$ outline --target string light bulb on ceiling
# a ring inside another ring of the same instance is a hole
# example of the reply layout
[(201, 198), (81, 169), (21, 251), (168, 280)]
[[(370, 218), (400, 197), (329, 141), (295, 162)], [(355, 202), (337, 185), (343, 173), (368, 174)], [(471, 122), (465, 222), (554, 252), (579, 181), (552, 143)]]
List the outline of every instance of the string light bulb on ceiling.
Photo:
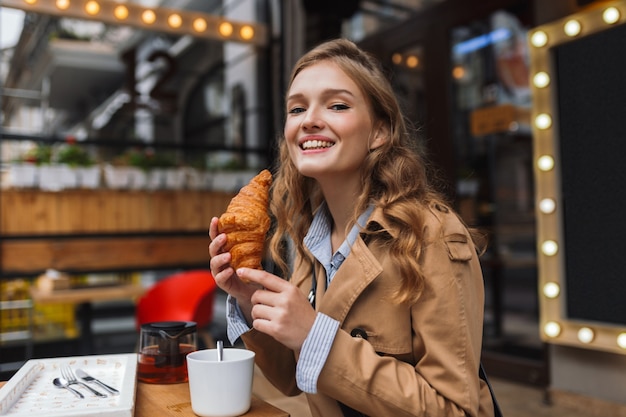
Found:
[(91, 20), (95, 20), (110, 24), (122, 24), (138, 28), (183, 35), (189, 35), (223, 41), (228, 41), (254, 44), (258, 46), (265, 46), (267, 42), (267, 35), (268, 31), (266, 25), (258, 22), (239, 22), (231, 20), (227, 20), (223, 17), (195, 11), (179, 10), (157, 7), (146, 7), (135, 3), (106, 0), (3, 0), (3, 7), (15, 8), (30, 12), (54, 15), (61, 17)]

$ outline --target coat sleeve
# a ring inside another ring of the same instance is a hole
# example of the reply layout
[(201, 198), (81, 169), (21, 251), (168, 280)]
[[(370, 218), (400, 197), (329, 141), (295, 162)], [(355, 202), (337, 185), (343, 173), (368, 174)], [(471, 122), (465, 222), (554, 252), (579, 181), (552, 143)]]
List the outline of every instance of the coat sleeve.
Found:
[(295, 377), (296, 367), (296, 359), (293, 351), (271, 337), (254, 329), (252, 329), (241, 336), (247, 348), (255, 352), (255, 362), (259, 367), (267, 379), (279, 390), (284, 394), (288, 396), (294, 396), (302, 393), (297, 386)]
[[(387, 355), (383, 352), (377, 352), (367, 340), (351, 337), (347, 330), (339, 330), (329, 356), (318, 381), (318, 391), (323, 393), (367, 415), (378, 416), (478, 416), (481, 399), (481, 385), (478, 375), (481, 348), (484, 298), (482, 274), (474, 247), (465, 228), (451, 212), (447, 215), (439, 213), (428, 217), (424, 233), (430, 243), (425, 247), (420, 260), (425, 279), (423, 291), (418, 301), (410, 307), (411, 336), (412, 352), (401, 355)], [(385, 262), (384, 268), (393, 270), (393, 266)]]

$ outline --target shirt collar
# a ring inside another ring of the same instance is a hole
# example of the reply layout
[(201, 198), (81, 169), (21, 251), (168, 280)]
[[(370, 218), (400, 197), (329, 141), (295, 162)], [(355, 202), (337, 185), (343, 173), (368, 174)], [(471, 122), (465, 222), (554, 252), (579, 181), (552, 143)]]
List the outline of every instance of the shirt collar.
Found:
[[(311, 251), (317, 259), (325, 265), (327, 260), (329, 262), (332, 255), (331, 250), (330, 236), (331, 232), (331, 224), (332, 220), (325, 201), (316, 212), (308, 232), (303, 241), (304, 245)], [(349, 254), (350, 248), (356, 240), (361, 229), (365, 226), (368, 219), (374, 210), (374, 206), (370, 205), (357, 219), (357, 223), (352, 227), (347, 236), (346, 239), (338, 250), (345, 258)]]

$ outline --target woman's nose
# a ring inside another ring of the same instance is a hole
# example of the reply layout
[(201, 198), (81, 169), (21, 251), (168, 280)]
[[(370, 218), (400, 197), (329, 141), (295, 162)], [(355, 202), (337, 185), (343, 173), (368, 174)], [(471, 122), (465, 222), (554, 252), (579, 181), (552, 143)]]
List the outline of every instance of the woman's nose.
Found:
[(323, 128), (324, 123), (320, 115), (318, 110), (312, 107), (309, 107), (306, 112), (305, 116), (302, 123), (302, 129), (314, 129), (318, 128), (319, 129)]

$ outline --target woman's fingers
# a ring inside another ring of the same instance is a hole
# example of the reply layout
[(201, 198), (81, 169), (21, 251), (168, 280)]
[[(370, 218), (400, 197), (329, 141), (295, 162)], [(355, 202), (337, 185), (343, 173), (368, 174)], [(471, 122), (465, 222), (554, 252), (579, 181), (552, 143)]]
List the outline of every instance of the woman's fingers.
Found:
[(225, 233), (218, 234), (217, 221), (217, 217), (213, 217), (210, 223), (209, 232), (209, 236), (211, 239), (209, 246), (210, 266), (211, 272), (219, 285), (225, 283), (234, 273), (230, 267), (230, 262), (232, 258), (229, 252), (223, 251), (227, 241), (227, 237)]
[(237, 274), (262, 287), (254, 292), (250, 299), (252, 305), (251, 314), (254, 328), (273, 337), (291, 349), (299, 350), (315, 320), (316, 313), (305, 296), (297, 287), (279, 277), (261, 270), (256, 270), (245, 268), (237, 269)]
[(239, 268), (236, 272), (239, 277), (246, 279), (251, 282), (253, 282), (268, 290), (275, 292), (279, 292), (291, 285), (283, 279), (275, 275), (269, 273), (263, 270), (260, 270), (248, 268)]
[(218, 219), (217, 217), (213, 217), (210, 222), (209, 231), (209, 236), (211, 240), (215, 239), (215, 237), (219, 234), (217, 225), (218, 223)]
[(217, 228), (217, 219), (215, 216), (211, 221), (209, 229), (209, 236), (211, 240), (209, 247), (209, 256), (213, 257), (223, 252), (227, 239), (227, 237), (225, 233), (219, 234)]

